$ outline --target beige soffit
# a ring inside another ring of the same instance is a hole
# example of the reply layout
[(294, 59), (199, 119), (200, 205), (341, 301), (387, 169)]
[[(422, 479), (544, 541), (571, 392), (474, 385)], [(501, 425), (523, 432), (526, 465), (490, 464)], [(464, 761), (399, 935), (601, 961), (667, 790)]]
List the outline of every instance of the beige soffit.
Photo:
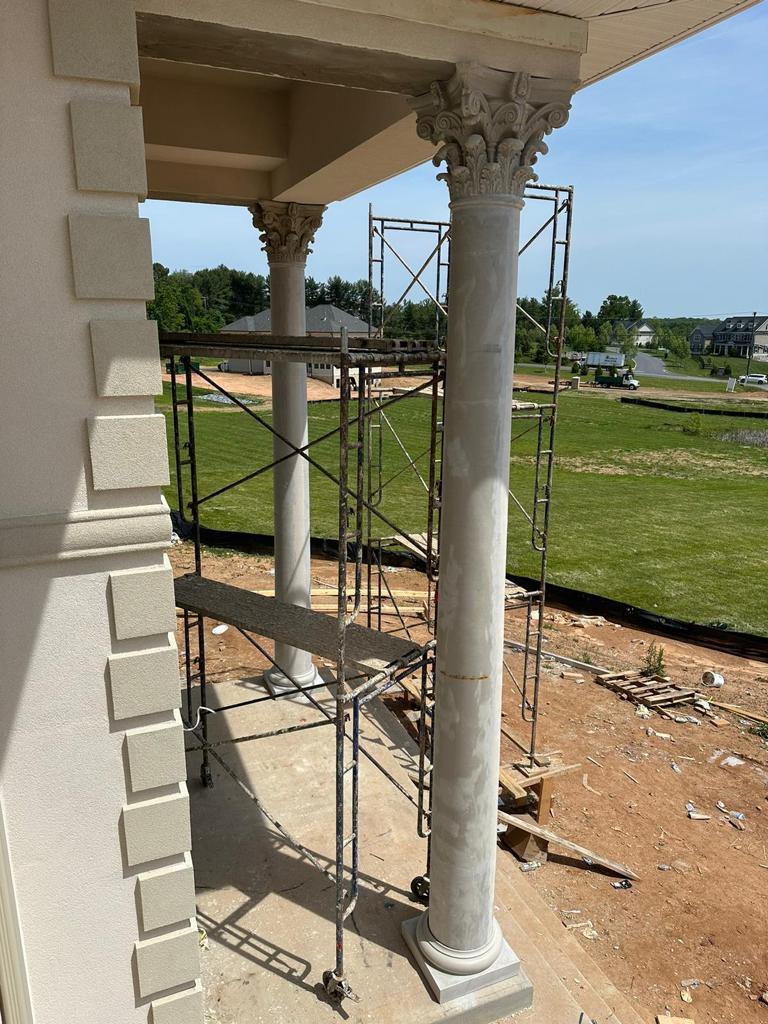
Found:
[(2, 802), (0, 802), (0, 1015), (4, 1024), (33, 1024), (33, 1020), (25, 959), (11, 872), (10, 855), (6, 834)]
[[(640, 61), (757, 4), (761, 0), (743, 0), (735, 3), (728, 0), (528, 0), (527, 7), (532, 10), (559, 14), (581, 19), (588, 24), (589, 38), (587, 50), (582, 59), (580, 79), (582, 86), (589, 85)], [(481, 0), (489, 7), (518, 7), (510, 0)]]
[[(283, 36), (285, 52), (289, 52), (292, 37), (308, 46), (318, 43), (342, 42), (351, 47), (378, 47), (430, 60), (481, 59), (481, 55), (469, 52), (473, 40), (485, 39), (485, 64), (502, 68), (505, 54), (515, 57), (518, 45), (539, 48), (555, 47), (583, 53), (579, 78), (584, 86), (618, 71), (756, 4), (759, 0), (539, 0), (529, 0), (524, 4), (503, 0), (285, 0), (262, 0), (257, 4), (233, 0), (228, 5), (205, 0), (136, 0), (139, 22), (140, 53), (142, 49), (142, 20), (148, 30), (153, 17), (208, 22), (215, 25), (254, 29)], [(462, 44), (467, 51), (457, 59), (454, 48)]]

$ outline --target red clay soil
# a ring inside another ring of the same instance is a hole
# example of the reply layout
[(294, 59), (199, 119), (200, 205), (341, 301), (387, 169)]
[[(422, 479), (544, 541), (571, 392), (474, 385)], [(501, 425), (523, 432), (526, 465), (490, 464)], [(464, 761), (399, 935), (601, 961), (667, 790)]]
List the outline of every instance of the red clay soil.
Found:
[[(526, 877), (565, 924), (589, 919), (597, 938), (589, 939), (574, 929), (580, 941), (614, 983), (652, 1016), (665, 1012), (703, 1024), (767, 1024), (768, 1005), (759, 1000), (768, 987), (768, 745), (732, 715), (722, 712), (727, 723), (718, 727), (699, 715), (701, 725), (639, 718), (633, 706), (583, 674), (583, 682), (561, 675), (575, 670), (549, 661), (543, 677), (538, 750), (560, 750), (563, 762), (582, 766), (557, 780), (549, 828), (561, 836), (632, 868), (640, 876), (630, 890), (615, 890), (610, 883), (617, 880), (552, 847), (549, 861)], [(768, 664), (610, 624), (585, 622), (565, 611), (549, 610), (544, 621), (550, 650), (617, 670), (640, 667), (650, 642), (663, 644), (667, 671), (675, 683), (700, 688), (702, 671), (711, 668), (725, 675), (725, 686), (711, 695), (763, 715), (768, 714)], [(209, 681), (258, 678), (267, 662), (233, 629), (213, 637), (208, 622), (206, 645)], [(213, 578), (254, 589), (270, 589), (274, 581), (270, 557), (204, 553), (204, 572)], [(520, 721), (520, 698), (506, 680), (504, 702), (505, 724), (524, 741), (527, 727)], [(333, 599), (337, 568), (331, 561), (313, 561), (313, 586)], [(393, 569), (387, 578), (394, 589), (423, 590), (424, 576), (411, 570)], [(192, 569), (191, 546), (175, 546), (171, 558), (177, 573)], [(715, 807), (717, 801), (745, 815), (743, 832)], [(515, 640), (523, 635), (519, 613), (509, 613), (507, 635)], [(515, 762), (520, 752), (502, 737), (502, 761)], [(711, 820), (689, 820), (685, 808), (689, 800)], [(416, 639), (425, 637), (424, 623), (408, 618)], [(499, 848), (511, 871), (519, 869), (512, 853)], [(508, 663), (519, 679), (521, 659), (512, 655)], [(744, 763), (729, 767), (721, 764), (731, 754)], [(395, 631), (400, 623), (392, 616), (384, 626)], [(406, 705), (398, 696), (389, 705), (402, 710)], [(648, 734), (648, 729), (671, 735), (670, 740)], [(683, 981), (697, 982), (685, 991)]]

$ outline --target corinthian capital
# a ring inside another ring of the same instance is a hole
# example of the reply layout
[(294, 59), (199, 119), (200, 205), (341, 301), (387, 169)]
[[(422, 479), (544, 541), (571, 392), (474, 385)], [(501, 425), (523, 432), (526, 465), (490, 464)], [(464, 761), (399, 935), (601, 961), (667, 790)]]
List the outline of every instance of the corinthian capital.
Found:
[(260, 201), (249, 207), (253, 220), (253, 224), (259, 231), (264, 250), (267, 254), (269, 263), (305, 262), (315, 233), (320, 226), (325, 207), (321, 205), (310, 205), (270, 201)]
[(436, 167), (445, 160), (447, 172), (437, 176), (447, 181), (452, 199), (485, 194), (503, 194), (521, 197), (527, 181), (537, 179), (533, 167), (539, 155), (547, 152), (544, 136), (567, 122), (572, 89), (565, 84), (532, 78), (528, 73), (495, 71), (474, 63), (459, 63), (450, 81), (433, 83), (430, 92), (410, 101), (417, 113), (417, 131), (420, 137), (442, 146), (432, 159)]

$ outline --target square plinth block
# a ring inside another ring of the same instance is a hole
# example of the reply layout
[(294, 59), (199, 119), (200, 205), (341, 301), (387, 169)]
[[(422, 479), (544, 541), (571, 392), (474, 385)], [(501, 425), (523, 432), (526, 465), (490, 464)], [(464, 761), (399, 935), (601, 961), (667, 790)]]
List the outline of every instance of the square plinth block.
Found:
[(519, 959), (505, 941), (496, 962), (480, 973), (469, 975), (449, 974), (431, 965), (420, 951), (416, 938), (417, 917), (403, 921), (402, 933), (419, 970), (426, 981), (436, 1000), (450, 1012), (446, 1019), (460, 1021), (464, 1024), (488, 1024), (529, 1008), (533, 1001), (533, 987), (522, 969)]

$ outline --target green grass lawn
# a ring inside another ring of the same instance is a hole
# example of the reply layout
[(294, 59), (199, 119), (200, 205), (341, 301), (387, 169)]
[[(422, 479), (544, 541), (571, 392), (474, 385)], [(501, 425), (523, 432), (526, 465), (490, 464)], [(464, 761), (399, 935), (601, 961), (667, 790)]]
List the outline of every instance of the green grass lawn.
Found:
[[(689, 416), (628, 405), (593, 395), (565, 392), (561, 397), (550, 543), (550, 580), (631, 603), (660, 613), (704, 623), (725, 623), (734, 628), (768, 635), (768, 552), (760, 541), (768, 481), (768, 451), (720, 439), (731, 429), (767, 430), (765, 421), (748, 418), (700, 417), (692, 434)], [(271, 436), (245, 414), (215, 407), (196, 417), (201, 495), (243, 475), (271, 458)], [(211, 527), (267, 533), (272, 531), (271, 474), (265, 474), (202, 505), (202, 521)], [(427, 498), (423, 488), (385, 426), (383, 477), (389, 479), (380, 508), (400, 529), (422, 532)], [(411, 457), (423, 452), (428, 445), (429, 401), (411, 398), (386, 411)], [(337, 490), (317, 468), (311, 468), (312, 533), (333, 538), (337, 528)], [(534, 575), (537, 557), (530, 547), (528, 526), (511, 505), (507, 567), (513, 572)], [(528, 506), (533, 484), (531, 433), (513, 442), (510, 486)], [(310, 405), (310, 437), (316, 437), (338, 425), (337, 402)], [(314, 459), (335, 473), (338, 465), (338, 444), (331, 438), (312, 450)], [(392, 534), (390, 526), (374, 523), (380, 534)], [(175, 486), (166, 495), (175, 508)], [(418, 464), (426, 477), (426, 457)], [(270, 413), (254, 409), (267, 420)]]
[[(689, 356), (683, 360), (670, 356), (665, 363), (666, 368), (671, 372), (676, 373), (706, 377), (710, 377), (710, 366), (702, 367), (696, 358)], [(727, 363), (731, 368), (733, 376), (737, 377), (746, 373), (748, 361), (747, 359), (733, 356), (716, 356), (712, 357), (715, 367), (725, 367)], [(751, 371), (757, 373), (768, 372), (765, 368), (765, 364), (752, 360)]]
[(677, 380), (673, 378), (656, 377), (637, 374), (637, 377), (641, 384), (639, 394), (652, 390), (657, 391), (683, 391), (700, 393), (726, 394), (726, 381), (718, 379), (704, 377), (700, 380)]

